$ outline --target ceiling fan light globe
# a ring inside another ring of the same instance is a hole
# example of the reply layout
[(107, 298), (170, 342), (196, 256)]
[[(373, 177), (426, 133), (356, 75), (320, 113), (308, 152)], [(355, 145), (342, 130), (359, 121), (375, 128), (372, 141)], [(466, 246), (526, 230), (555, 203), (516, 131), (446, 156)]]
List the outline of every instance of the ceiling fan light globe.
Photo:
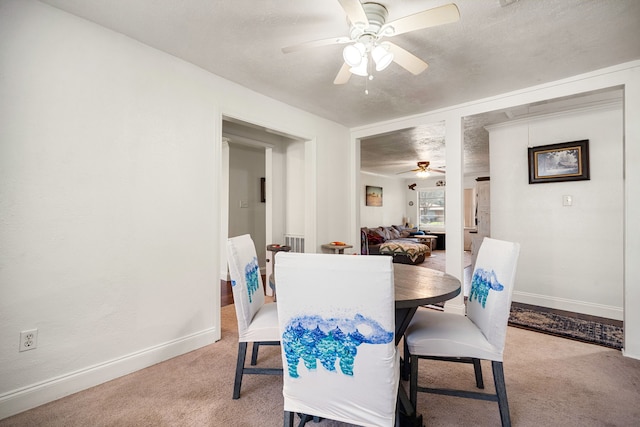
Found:
[(429, 172), (425, 170), (422, 170), (417, 172), (416, 176), (420, 178), (425, 178), (430, 176), (430, 174)]
[(393, 57), (391, 54), (391, 58), (380, 63), (376, 63), (376, 71), (382, 71), (388, 67), (391, 63), (393, 61)]
[(367, 75), (368, 77), (368, 61), (366, 57), (364, 57), (359, 65), (355, 67), (352, 67), (348, 70), (353, 74), (366, 77)]
[(365, 46), (361, 43), (357, 43), (350, 45), (346, 46), (343, 50), (343, 58), (348, 65), (352, 67), (358, 67), (362, 63), (364, 55), (365, 50)]
[(389, 64), (393, 61), (394, 57), (393, 53), (388, 50), (388, 47), (383, 44), (377, 46), (372, 50), (371, 55), (373, 59), (376, 64), (376, 70), (381, 71), (388, 67)]

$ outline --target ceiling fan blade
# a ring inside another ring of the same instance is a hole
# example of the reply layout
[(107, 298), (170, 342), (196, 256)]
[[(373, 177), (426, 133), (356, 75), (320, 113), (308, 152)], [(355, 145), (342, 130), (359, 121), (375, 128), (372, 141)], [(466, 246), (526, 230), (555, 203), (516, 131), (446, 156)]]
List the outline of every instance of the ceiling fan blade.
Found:
[(362, 5), (359, 0), (338, 0), (340, 4), (346, 13), (349, 20), (353, 25), (358, 27), (365, 28), (369, 26), (369, 22), (366, 14)]
[(306, 49), (311, 48), (319, 47), (328, 45), (348, 43), (352, 41), (349, 37), (335, 37), (326, 39), (312, 41), (290, 46), (282, 48), (282, 53), (289, 53)]
[(403, 174), (407, 173), (416, 172), (421, 170), (421, 168), (416, 168), (418, 169), (414, 169), (410, 170), (397, 173), (395, 174)]
[(428, 66), (428, 64), (409, 52), (393, 43), (387, 42), (389, 46), (389, 50), (393, 53), (394, 57), (393, 61), (415, 75), (422, 73)]
[(388, 36), (392, 36), (439, 25), (455, 22), (459, 20), (460, 16), (458, 8), (455, 4), (448, 4), (404, 17), (388, 23), (382, 26), (379, 32), (381, 34), (388, 34)]
[(350, 70), (349, 72), (350, 67), (348, 64), (344, 63), (343, 64), (336, 77), (333, 83), (337, 85), (347, 83), (350, 78), (351, 74)]
[(446, 171), (444, 170), (439, 169), (435, 169), (429, 168), (428, 171), (431, 172), (446, 173)]

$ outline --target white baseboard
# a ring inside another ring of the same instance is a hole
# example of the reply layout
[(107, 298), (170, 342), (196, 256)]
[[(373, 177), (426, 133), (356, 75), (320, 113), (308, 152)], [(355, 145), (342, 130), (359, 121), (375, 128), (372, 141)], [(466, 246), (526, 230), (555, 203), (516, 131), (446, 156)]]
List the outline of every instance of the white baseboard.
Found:
[(212, 328), (152, 347), (73, 372), (56, 377), (19, 389), (0, 395), (0, 420), (38, 406), (103, 383), (208, 345), (214, 342), (219, 334), (216, 328)]
[(542, 295), (523, 292), (513, 291), (513, 301), (526, 304), (534, 305), (595, 316), (617, 320), (623, 320), (623, 308), (575, 300), (553, 297)]

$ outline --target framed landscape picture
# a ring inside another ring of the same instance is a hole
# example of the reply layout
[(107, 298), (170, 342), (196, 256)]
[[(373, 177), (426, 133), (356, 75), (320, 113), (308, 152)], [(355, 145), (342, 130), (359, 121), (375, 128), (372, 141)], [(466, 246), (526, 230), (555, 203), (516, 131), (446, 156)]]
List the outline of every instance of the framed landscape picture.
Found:
[(383, 201), (382, 196), (383, 198), (383, 191), (382, 187), (372, 186), (366, 186), (366, 206), (370, 206), (381, 207)]
[(528, 148), (529, 178), (529, 184), (552, 182), (586, 180), (590, 180), (589, 159), (589, 140), (578, 141), (541, 146)]

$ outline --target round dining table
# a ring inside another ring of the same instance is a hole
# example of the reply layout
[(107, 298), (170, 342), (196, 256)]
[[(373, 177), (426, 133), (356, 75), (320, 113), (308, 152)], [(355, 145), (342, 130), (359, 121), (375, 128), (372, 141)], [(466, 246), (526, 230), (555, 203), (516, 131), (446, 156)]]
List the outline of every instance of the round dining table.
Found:
[[(395, 341), (398, 345), (419, 306), (428, 305), (444, 302), (457, 296), (461, 291), (461, 284), (460, 280), (451, 275), (432, 269), (410, 265), (394, 263), (395, 311)], [(402, 384), (400, 382), (398, 393), (400, 420), (400, 426), (422, 426), (422, 417), (417, 414), (406, 393)], [(405, 359), (402, 369), (403, 377), (407, 377), (409, 366)]]
[(394, 272), (396, 331), (396, 345), (398, 344), (416, 311), (419, 306), (435, 304), (450, 300), (461, 293), (461, 281), (453, 276), (433, 269), (410, 265), (394, 263)]

